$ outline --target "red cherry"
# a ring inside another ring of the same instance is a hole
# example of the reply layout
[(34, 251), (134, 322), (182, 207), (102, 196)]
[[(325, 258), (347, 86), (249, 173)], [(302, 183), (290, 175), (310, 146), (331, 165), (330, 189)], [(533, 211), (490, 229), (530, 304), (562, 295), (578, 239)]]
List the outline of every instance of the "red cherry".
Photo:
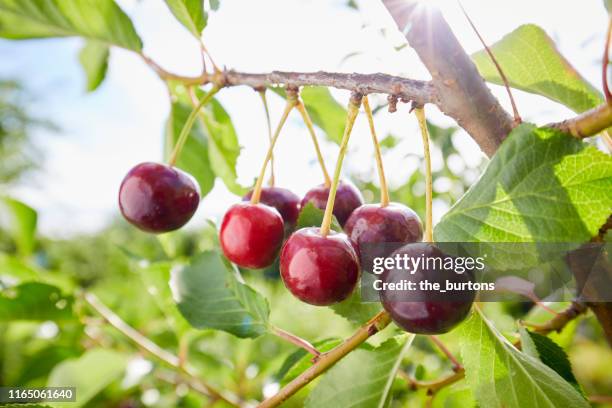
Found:
[(284, 229), (283, 220), (279, 212), (274, 208), (261, 203), (255, 204), (244, 202), (232, 205), (224, 216), (220, 227), (220, 243), (225, 256), (231, 261), (240, 266), (253, 269), (258, 269), (266, 267), (272, 264), (281, 246), (284, 235)]
[[(346, 181), (340, 181), (337, 190), (335, 199), (333, 212), (339, 223), (343, 226), (351, 214), (355, 209), (363, 204), (363, 198), (359, 190), (353, 184)], [(306, 193), (301, 203), (302, 209), (308, 202), (312, 202), (317, 208), (325, 210), (327, 203), (330, 189), (322, 184), (313, 188)]]
[(283, 247), (280, 258), (280, 266), (281, 276), (285, 285), (294, 296), (307, 303), (320, 306), (330, 305), (344, 300), (353, 292), (359, 277), (360, 267), (357, 255), (349, 239), (345, 234), (332, 231), (325, 237), (320, 235), (320, 228), (311, 227), (300, 229), (292, 234)]
[[(410, 243), (421, 241), (423, 233), (422, 225), (420, 219), (416, 213), (408, 207), (398, 203), (391, 203), (383, 207), (378, 204), (366, 204), (361, 206), (354, 211), (346, 222), (344, 229), (351, 240), (361, 253), (363, 246), (368, 244), (401, 243)], [(384, 256), (388, 254), (390, 246), (378, 245), (368, 245), (367, 250), (376, 252), (375, 256)]]
[[(276, 187), (264, 187), (261, 191), (260, 202), (269, 206), (276, 208), (282, 217), (285, 224), (285, 228), (289, 230), (293, 229), (298, 219), (300, 208), (300, 198), (288, 189)], [(243, 198), (243, 201), (247, 201), (251, 199), (253, 191), (249, 191)]]
[[(441, 334), (449, 331), (465, 319), (471, 308), (476, 292), (469, 290), (448, 292), (444, 293), (433, 290), (420, 290), (417, 286), (417, 290), (406, 291), (390, 290), (384, 290), (380, 292), (381, 301), (384, 307), (397, 325), (408, 332), (420, 334)], [(456, 284), (466, 283), (474, 279), (471, 271), (466, 271), (460, 274), (452, 270), (441, 268), (431, 264), (429, 268), (418, 267), (415, 271), (408, 271), (404, 269), (388, 269), (382, 275), (382, 282), (387, 283), (398, 283), (406, 280), (414, 282), (418, 285), (422, 281), (427, 280), (432, 283), (438, 283), (441, 289), (446, 288), (446, 281)], [(402, 247), (389, 256), (393, 258), (406, 256), (414, 259), (439, 258), (445, 259), (449, 257), (434, 245), (426, 243), (413, 243)]]
[(127, 221), (142, 230), (154, 233), (159, 233), (173, 231), (183, 226), (192, 218), (198, 207), (200, 200), (200, 192), (198, 183), (188, 174), (174, 167), (156, 163), (142, 163), (131, 169), (122, 182), (119, 193), (119, 205), (121, 212)]

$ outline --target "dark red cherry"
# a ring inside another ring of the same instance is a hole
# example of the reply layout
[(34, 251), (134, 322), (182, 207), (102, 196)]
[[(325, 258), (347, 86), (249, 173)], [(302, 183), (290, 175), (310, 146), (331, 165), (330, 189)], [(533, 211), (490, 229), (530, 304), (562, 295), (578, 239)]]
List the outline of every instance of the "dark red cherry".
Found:
[(417, 214), (408, 207), (398, 203), (391, 203), (383, 207), (379, 204), (366, 204), (359, 207), (351, 214), (344, 227), (347, 234), (359, 251), (363, 253), (363, 249), (371, 255), (378, 256), (384, 256), (393, 251), (392, 245), (366, 245), (370, 244), (401, 244), (421, 241), (423, 232), (421, 221)]
[[(351, 214), (355, 209), (363, 204), (363, 198), (359, 190), (352, 184), (346, 181), (340, 181), (337, 190), (334, 205), (333, 213), (341, 225), (343, 226)], [(302, 209), (308, 202), (312, 202), (316, 207), (325, 210), (327, 203), (330, 189), (322, 184), (308, 191), (301, 202)]]
[[(288, 231), (292, 230), (296, 223), (300, 210), (300, 198), (288, 189), (276, 187), (263, 187), (261, 193), (260, 202), (272, 207), (276, 208), (282, 217), (285, 224), (285, 229)], [(247, 201), (251, 199), (253, 191), (249, 191), (243, 198), (243, 201)]]
[(292, 234), (286, 242), (281, 252), (280, 261), (281, 276), (285, 285), (294, 296), (307, 303), (320, 306), (330, 305), (346, 299), (353, 291), (359, 278), (360, 268), (357, 255), (349, 239), (345, 234), (332, 231), (325, 237), (320, 235), (320, 228), (314, 227), (300, 229)]
[(119, 205), (121, 212), (128, 222), (145, 231), (155, 233), (161, 233), (175, 230), (183, 226), (192, 218), (198, 207), (200, 200), (200, 192), (198, 183), (188, 174), (176, 168), (164, 164), (152, 163), (142, 163), (131, 169), (122, 182), (119, 193)]
[(284, 235), (284, 229), (283, 220), (279, 212), (274, 208), (264, 204), (253, 204), (245, 202), (232, 205), (224, 216), (220, 227), (220, 244), (225, 255), (229, 260), (242, 267), (257, 269), (267, 267), (273, 263), (281, 246)]
[[(420, 290), (417, 286), (417, 290), (381, 290), (380, 297), (383, 305), (397, 325), (408, 332), (422, 334), (441, 334), (449, 331), (466, 318), (471, 308), (476, 293), (471, 290), (456, 290), (444, 292), (437, 290)], [(414, 270), (406, 271), (404, 264), (399, 268), (388, 269), (382, 275), (383, 284), (397, 284), (403, 281), (411, 281), (418, 285), (426, 280), (432, 283), (438, 283), (441, 289), (447, 289), (447, 281), (455, 286), (473, 281), (473, 275), (471, 271), (460, 273), (453, 269), (446, 269), (440, 264), (450, 258), (434, 245), (426, 243), (415, 243), (405, 245), (390, 255), (391, 258), (412, 259), (421, 259), (421, 265)], [(437, 258), (442, 261), (432, 261)], [(428, 263), (424, 264), (426, 258)]]

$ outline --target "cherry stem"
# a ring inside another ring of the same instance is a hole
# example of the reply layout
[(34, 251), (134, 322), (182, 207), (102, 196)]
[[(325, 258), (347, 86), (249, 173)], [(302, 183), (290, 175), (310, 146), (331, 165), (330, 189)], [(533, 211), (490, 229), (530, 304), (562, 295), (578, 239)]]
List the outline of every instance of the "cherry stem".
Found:
[(415, 108), (415, 114), (418, 120), (423, 142), (425, 163), (426, 169), (425, 173), (426, 179), (426, 215), (425, 238), (425, 242), (433, 242), (433, 231), (432, 208), (432, 181), (431, 160), (429, 136), (424, 110), (421, 106), (420, 107)]
[(602, 81), (603, 89), (607, 104), (612, 104), (612, 94), (609, 87), (608, 82), (609, 51), (610, 47), (610, 43), (612, 34), (612, 16), (609, 20), (606, 35), (605, 46), (602, 64)]
[(260, 202), (262, 188), (268, 163), (272, 157), (274, 147), (284, 125), (291, 111), (295, 107), (297, 100), (296, 95), (288, 90), (286, 106), (273, 136), (258, 178), (255, 185), (251, 199), (251, 204), (256, 204)]
[(219, 90), (215, 85), (207, 94), (202, 97), (198, 103), (191, 112), (182, 128), (181, 132), (179, 136), (176, 144), (169, 159), (168, 163), (171, 167), (175, 166), (175, 165), (186, 142), (200, 110), (206, 105)]
[(380, 145), (375, 129), (373, 115), (367, 96), (364, 96), (363, 101), (363, 105), (367, 116), (373, 143), (375, 151), (375, 155), (380, 182), (381, 198), (381, 207), (385, 207), (388, 206), (390, 200), (383, 163)]
[[(271, 145), (272, 142), (272, 128), (269, 109), (266, 96), (266, 92), (265, 88), (258, 91), (259, 95), (260, 95), (265, 112), (267, 126), (268, 132), (268, 138)], [(272, 154), (270, 158), (270, 171), (269, 186), (273, 187), (275, 184), (274, 156), (273, 154)]]
[(277, 336), (303, 349), (315, 357), (319, 357), (321, 354), (310, 342), (284, 330), (277, 327), (272, 326), (271, 329), (272, 333)]
[(321, 236), (325, 237), (329, 234), (333, 215), (333, 211), (336, 193), (340, 178), (343, 160), (347, 150), (350, 137), (355, 120), (359, 112), (362, 98), (362, 94), (354, 92), (351, 96), (348, 106), (348, 110), (345, 128), (335, 169), (333, 180), (330, 189), (327, 203), (320, 231)]
[(463, 369), (462, 365), (446, 346), (437, 336), (432, 335), (428, 338), (438, 347), (451, 362), (453, 365), (453, 371), (457, 372)]
[(324, 161), (320, 148), (316, 135), (312, 121), (302, 101), (300, 99), (296, 106), (297, 110), (299, 111), (308, 130), (312, 140), (317, 156), (317, 158), (324, 176), (324, 184), (328, 189), (331, 185), (331, 179), (328, 172), (326, 167)]

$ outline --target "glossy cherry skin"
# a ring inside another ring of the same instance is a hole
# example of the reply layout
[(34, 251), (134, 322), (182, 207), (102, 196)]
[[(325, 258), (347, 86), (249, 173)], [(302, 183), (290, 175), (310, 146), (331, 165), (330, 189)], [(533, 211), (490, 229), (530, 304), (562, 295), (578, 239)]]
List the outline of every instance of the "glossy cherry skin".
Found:
[[(367, 244), (402, 243), (414, 243), (422, 240), (423, 230), (421, 221), (417, 214), (408, 207), (398, 203), (391, 203), (383, 207), (378, 204), (366, 204), (359, 207), (351, 214), (344, 227), (347, 234), (359, 251)], [(375, 256), (385, 256), (390, 246), (382, 246), (368, 245), (366, 250), (377, 252)]]
[(281, 246), (284, 235), (284, 229), (283, 220), (279, 212), (274, 208), (264, 204), (252, 204), (248, 202), (243, 202), (231, 206), (224, 216), (220, 227), (220, 244), (225, 255), (229, 260), (242, 267), (254, 269), (265, 268), (273, 263)]
[[(396, 324), (407, 332), (421, 334), (439, 334), (448, 332), (466, 318), (471, 308), (476, 292), (467, 290), (459, 292), (442, 293), (438, 291), (401, 291), (387, 290), (380, 292), (381, 302)], [(472, 273), (468, 271), (459, 274), (452, 270), (440, 269), (433, 268), (418, 268), (414, 274), (402, 269), (391, 269), (384, 272), (381, 279), (386, 283), (407, 280), (417, 283), (426, 280), (439, 283), (441, 288), (446, 288), (446, 280), (455, 283), (467, 282), (474, 279)], [(413, 258), (424, 257), (448, 257), (441, 250), (432, 244), (424, 243), (406, 244), (389, 256), (406, 255)]]
[[(359, 190), (351, 183), (344, 181), (340, 181), (337, 190), (334, 205), (333, 213), (342, 227), (355, 209), (363, 204), (363, 198)], [(312, 202), (317, 208), (324, 210), (327, 204), (330, 189), (322, 184), (308, 191), (301, 202), (302, 209), (308, 202)]]
[[(264, 187), (261, 191), (260, 202), (275, 208), (280, 214), (285, 224), (285, 228), (288, 232), (293, 229), (297, 221), (300, 210), (300, 198), (288, 189), (276, 187)], [(253, 191), (249, 191), (243, 198), (243, 201), (247, 201), (251, 199)]]
[(345, 234), (332, 231), (325, 237), (321, 236), (320, 228), (310, 227), (300, 229), (292, 234), (283, 247), (280, 257), (280, 266), (281, 276), (285, 285), (293, 295), (304, 302), (314, 305), (323, 306), (334, 304), (347, 298), (354, 290), (359, 278), (360, 267), (357, 255), (349, 239)]
[(119, 207), (125, 219), (138, 228), (147, 232), (160, 233), (176, 230), (186, 224), (192, 217), (196, 211), (200, 202), (200, 191), (198, 183), (188, 174), (176, 168), (162, 164), (146, 162), (138, 165), (131, 169), (125, 177), (120, 187), (119, 196)]

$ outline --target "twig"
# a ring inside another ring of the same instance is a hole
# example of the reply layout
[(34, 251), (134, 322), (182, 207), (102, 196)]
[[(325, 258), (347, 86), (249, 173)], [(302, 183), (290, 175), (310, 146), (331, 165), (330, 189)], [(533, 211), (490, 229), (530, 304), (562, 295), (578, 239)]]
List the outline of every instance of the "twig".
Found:
[(549, 124), (548, 126), (562, 131), (580, 139), (596, 135), (599, 133), (612, 126), (612, 105), (604, 104), (587, 111), (573, 118), (562, 121), (563, 122)]
[(182, 367), (179, 357), (163, 349), (133, 328), (100, 301), (96, 295), (89, 292), (85, 292), (83, 297), (86, 302), (110, 324), (140, 347), (164, 362), (169, 365), (181, 371), (187, 378), (189, 382), (195, 384), (208, 395), (214, 398), (221, 399), (232, 406), (239, 407), (246, 405), (236, 396), (215, 389), (197, 378), (192, 371), (187, 366)]
[(198, 76), (192, 77), (179, 75), (166, 70), (150, 58), (141, 54), (142, 58), (156, 73), (162, 80), (176, 80), (188, 86), (213, 84), (221, 87), (245, 85), (257, 89), (276, 86), (284, 86), (288, 88), (297, 88), (303, 86), (319, 86), (330, 87), (352, 91), (357, 91), (362, 94), (378, 93), (394, 95), (406, 101), (414, 101), (421, 105), (428, 103), (439, 103), (434, 90), (430, 82), (411, 79), (379, 73), (369, 74), (324, 72), (293, 72), (275, 71), (267, 73), (251, 73), (239, 72), (232, 70), (218, 71), (211, 73), (204, 72)]
[(536, 333), (546, 335), (555, 331), (559, 332), (571, 321), (580, 315), (586, 312), (587, 308), (585, 304), (575, 301), (573, 301), (568, 308), (561, 312), (545, 323), (540, 325), (528, 323), (529, 322), (521, 322), (525, 325), (533, 328)]
[(284, 387), (275, 395), (267, 399), (260, 404), (258, 408), (268, 408), (278, 406), (309, 383), (327, 370), (369, 338), (383, 329), (391, 322), (388, 312), (382, 311), (375, 316), (367, 323), (356, 331), (353, 335), (335, 348), (330, 351), (323, 354), (315, 361), (313, 365)]
[(413, 390), (420, 389), (426, 389), (428, 394), (429, 395), (433, 395), (437, 392), (444, 387), (459, 381), (465, 377), (465, 371), (462, 367), (461, 369), (457, 371), (450, 375), (443, 377), (439, 379), (428, 381), (420, 381), (413, 378), (406, 373), (400, 370), (399, 372), (401, 377), (405, 379)]
[(605, 404), (609, 404), (612, 403), (612, 395), (607, 396), (605, 395), (593, 395), (588, 397), (588, 400), (593, 403)]
[(612, 104), (612, 94), (609, 87), (608, 82), (609, 51), (610, 46), (610, 42), (612, 34), (612, 17), (609, 17), (608, 26), (606, 34), (605, 45), (602, 63), (602, 86), (606, 101), (608, 104)]
[(462, 365), (458, 360), (450, 351), (445, 345), (437, 336), (431, 335), (429, 337), (432, 342), (436, 344), (436, 345), (445, 355), (452, 363), (453, 365), (453, 369), (455, 372), (459, 371), (463, 369)]
[(496, 68), (503, 82), (509, 97), (513, 111), (514, 120), (515, 124), (520, 124), (522, 120), (517, 108), (508, 80), (499, 63), (478, 30), (470, 17), (464, 7), (460, 1), (457, 1), (464, 15), (486, 51)]
[(318, 358), (321, 354), (310, 342), (284, 330), (273, 326), (271, 326), (271, 332), (275, 335), (303, 349), (314, 356)]

